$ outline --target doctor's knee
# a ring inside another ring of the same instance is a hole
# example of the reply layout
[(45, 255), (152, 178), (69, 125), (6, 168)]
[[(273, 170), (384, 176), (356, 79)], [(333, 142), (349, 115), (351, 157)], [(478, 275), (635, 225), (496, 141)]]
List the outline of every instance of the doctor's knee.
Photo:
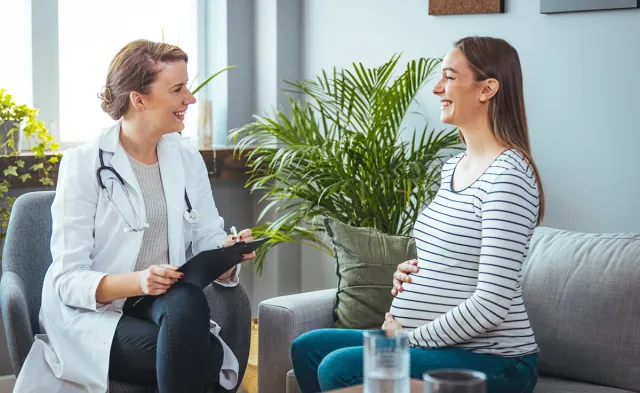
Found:
[(210, 311), (206, 297), (203, 291), (196, 285), (188, 283), (178, 282), (171, 287), (159, 300), (167, 313), (180, 318), (203, 318), (209, 320)]

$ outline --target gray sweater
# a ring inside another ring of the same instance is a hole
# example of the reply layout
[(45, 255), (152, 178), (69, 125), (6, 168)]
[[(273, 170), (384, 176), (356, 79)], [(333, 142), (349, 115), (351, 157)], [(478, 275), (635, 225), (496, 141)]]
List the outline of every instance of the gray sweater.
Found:
[(165, 264), (169, 264), (168, 230), (167, 207), (160, 171), (158, 163), (147, 165), (129, 157), (132, 167), (140, 186), (143, 196), (145, 207), (147, 222), (150, 226), (144, 231), (142, 244), (139, 253), (134, 270), (138, 271), (146, 269), (152, 265)]

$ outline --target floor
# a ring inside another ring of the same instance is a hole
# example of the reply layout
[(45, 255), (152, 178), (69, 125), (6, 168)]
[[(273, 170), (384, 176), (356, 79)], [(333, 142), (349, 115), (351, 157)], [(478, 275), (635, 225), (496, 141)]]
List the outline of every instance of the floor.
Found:
[[(0, 393), (12, 393), (13, 391), (15, 380), (15, 376), (3, 376), (1, 377), (0, 378)], [(243, 387), (240, 387), (240, 388), (237, 393), (246, 393), (246, 392)]]
[(15, 381), (15, 376), (11, 375), (9, 376), (4, 376), (0, 377), (0, 393), (12, 393)]

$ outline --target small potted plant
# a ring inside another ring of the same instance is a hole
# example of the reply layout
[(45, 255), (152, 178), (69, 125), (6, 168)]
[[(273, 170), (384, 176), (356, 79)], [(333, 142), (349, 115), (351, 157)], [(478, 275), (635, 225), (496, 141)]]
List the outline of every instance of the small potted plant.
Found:
[[(0, 166), (3, 172), (0, 183), (0, 244), (4, 241), (11, 210), (15, 197), (10, 197), (8, 193), (12, 183), (9, 178), (15, 177), (24, 183), (33, 178), (37, 178), (43, 186), (53, 186), (54, 182), (50, 175), (54, 165), (59, 161), (60, 155), (52, 153), (59, 149), (59, 145), (48, 131), (43, 122), (36, 119), (38, 110), (25, 104), (19, 106), (10, 94), (4, 89), (0, 89)], [(22, 137), (30, 143), (29, 152), (20, 152), (19, 143)], [(31, 165), (26, 165), (25, 156), (29, 156)]]

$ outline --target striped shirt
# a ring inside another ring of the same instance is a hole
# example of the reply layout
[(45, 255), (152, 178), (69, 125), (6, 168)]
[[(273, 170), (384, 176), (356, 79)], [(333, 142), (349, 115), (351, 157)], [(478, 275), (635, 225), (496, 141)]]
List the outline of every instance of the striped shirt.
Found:
[(457, 164), (465, 153), (453, 157), (442, 168), (441, 187), (431, 203), (421, 214), (414, 226), (419, 272), (411, 274), (411, 283), (403, 283), (403, 291), (392, 301), (391, 312), (400, 324), (410, 329), (409, 340), (413, 346), (427, 348), (457, 347), (481, 353), (505, 356), (517, 356), (537, 352), (538, 348), (522, 298), (522, 268), (539, 213), (539, 200), (537, 184), (531, 167), (526, 159), (514, 150), (507, 150), (498, 156), (485, 172), (467, 188), (454, 192), (451, 181)]

